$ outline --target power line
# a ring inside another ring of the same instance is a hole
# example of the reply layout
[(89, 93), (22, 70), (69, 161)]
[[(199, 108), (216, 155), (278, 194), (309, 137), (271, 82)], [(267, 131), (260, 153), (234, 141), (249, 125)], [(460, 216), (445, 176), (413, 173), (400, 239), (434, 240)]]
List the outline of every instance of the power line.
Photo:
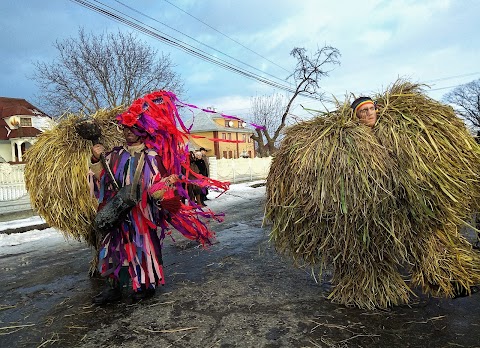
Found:
[(459, 75), (447, 77), (440, 78), (426, 81), (424, 83), (436, 82), (441, 81), (457, 78), (471, 76), (475, 75), (479, 75), (480, 73), (480, 72), (476, 72), (474, 73), (470, 73)]
[(435, 91), (454, 88), (464, 85), (463, 84), (459, 84), (457, 85), (451, 86), (438, 88), (432, 89), (427, 90), (429, 91)]
[[(146, 26), (148, 27), (154, 30), (154, 31), (142, 26), (144, 23), (113, 8), (113, 10), (132, 19), (141, 24), (138, 24), (93, 4), (87, 1), (79, 0), (71, 0), (102, 15), (126, 25), (134, 29), (174, 47), (181, 49), (190, 54), (196, 56), (201, 59), (205, 60), (248, 77), (251, 77), (265, 83), (273, 85), (291, 92), (293, 91), (292, 89), (274, 82), (248, 71), (244, 70), (221, 59), (210, 55), (207, 53), (186, 43), (176, 39), (171, 36), (164, 33), (160, 35), (154, 32), (158, 30), (150, 26)], [(106, 7), (109, 7), (99, 1), (93, 0), (96, 2), (101, 4)]]
[[(284, 82), (286, 81), (271, 74), (261, 70), (253, 66), (227, 54), (217, 49), (198, 40), (170, 26), (142, 12), (135, 9), (130, 6), (123, 3), (121, 1), (115, 0), (119, 4), (133, 11), (166, 27), (178, 33), (187, 37), (192, 40), (213, 50), (227, 57), (244, 65), (260, 72), (271, 77)], [(106, 7), (118, 12), (120, 12), (109, 5), (101, 4)], [(134, 18), (125, 14), (128, 17), (134, 19)]]
[(224, 36), (234, 42), (253, 53), (280, 68), (290, 73), (290, 71), (269, 59), (247, 47), (238, 41), (234, 39), (213, 27), (207, 23), (196, 17), (179, 7), (167, 0), (163, 0), (168, 3), (172, 6), (183, 12), (189, 16), (193, 18), (202, 23), (213, 30)]
[[(420, 82), (422, 84), (428, 85), (429, 82), (442, 81), (453, 79), (455, 78), (466, 77), (480, 74), (480, 72), (475, 72), (477, 73), (471, 73), (453, 76), (440, 78), (437, 79)], [(450, 86), (434, 88), (428, 88), (426, 91), (427, 93), (431, 91), (436, 91), (454, 88), (462, 86), (468, 83), (467, 81), (466, 83), (462, 83)], [(339, 96), (334, 96), (335, 98), (340, 99), (342, 98)], [(305, 104), (312, 103), (314, 102), (312, 101), (310, 102), (305, 102)], [(331, 99), (330, 102), (332, 101)]]
[[(69, 0), (96, 12), (106, 17), (121, 23), (158, 40), (162, 41), (167, 44), (183, 51), (193, 56), (221, 67), (243, 76), (286, 91), (291, 93), (295, 93), (295, 90), (290, 87), (281, 84), (234, 65), (219, 58), (211, 55), (199, 49), (185, 43), (166, 34), (162, 33), (157, 29), (146, 25), (142, 22), (117, 10), (113, 10), (136, 21), (133, 22), (104, 8), (99, 7), (92, 3), (86, 0)], [(315, 97), (307, 94), (299, 94), (308, 98), (318, 100)], [(105, 7), (108, 7), (99, 1), (94, 0)], [(162, 35), (158, 34), (159, 31)], [(154, 30), (147, 29), (149, 28)]]
[[(470, 82), (465, 82), (467, 83), (463, 83), (451, 86), (435, 88), (434, 89), (430, 89), (430, 91), (434, 91), (447, 89), (456, 88), (464, 85)], [(453, 78), (470, 76), (480, 74), (480, 72), (476, 73), (472, 73), (460, 75), (439, 79), (438, 80), (438, 81), (443, 80), (451, 79)]]

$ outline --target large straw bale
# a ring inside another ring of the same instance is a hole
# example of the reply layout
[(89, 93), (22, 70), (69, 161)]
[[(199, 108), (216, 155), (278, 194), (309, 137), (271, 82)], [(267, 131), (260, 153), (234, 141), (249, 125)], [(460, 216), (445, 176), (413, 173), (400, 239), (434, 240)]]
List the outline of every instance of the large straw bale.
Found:
[[(92, 195), (88, 182), (89, 162), (91, 155), (92, 142), (84, 139), (77, 134), (76, 129), (77, 122), (87, 117), (83, 115), (65, 114), (53, 128), (42, 133), (32, 147), (26, 153), (25, 179), (32, 206), (46, 221), (50, 226), (58, 229), (67, 237), (85, 241), (92, 246), (96, 246), (96, 241), (92, 228), (97, 206), (97, 201)], [(96, 121), (102, 130), (101, 142), (109, 149), (121, 143), (123, 138), (116, 126), (115, 117), (123, 109), (118, 108), (110, 110), (100, 110), (89, 117)]]
[(459, 233), (458, 227), (452, 224), (446, 224), (443, 228), (434, 230), (433, 233), (425, 234), (412, 244), (411, 249), (411, 260), (415, 261), (412, 268), (412, 281), (413, 285), (418, 285), (422, 287), (424, 291), (434, 296), (446, 296), (450, 297), (454, 296), (455, 288), (463, 288), (468, 289), (471, 285), (480, 283), (480, 258), (478, 252), (474, 251), (471, 244)]
[[(425, 291), (439, 295), (453, 295), (453, 284), (461, 284), (467, 287), (479, 281), (479, 259), (466, 240), (454, 231), (478, 209), (480, 161), (479, 148), (461, 120), (456, 117), (451, 108), (426, 97), (419, 86), (399, 81), (384, 93), (377, 96), (379, 108), (377, 125), (373, 129), (359, 124), (347, 103), (338, 106), (336, 111), (293, 126), (287, 130), (279, 151), (275, 154), (267, 180), (266, 219), (272, 222), (271, 239), (279, 252), (292, 256), (297, 264), (305, 264), (322, 270), (331, 266), (333, 290), (329, 297), (336, 302), (368, 308), (388, 306), (407, 302), (412, 292), (403, 276), (406, 268), (416, 285), (421, 285)], [(443, 250), (447, 260), (431, 265), (430, 261), (437, 258), (433, 250)], [(452, 275), (452, 279), (433, 277), (437, 273)], [(457, 268), (468, 270), (460, 273)]]
[(400, 179), (405, 192), (405, 197), (412, 218), (419, 223), (433, 225), (449, 222), (458, 225), (471, 217), (472, 211), (477, 211), (480, 200), (479, 180), (480, 166), (480, 148), (466, 128), (462, 120), (457, 117), (451, 107), (426, 97), (421, 91), (420, 86), (407, 83), (398, 83), (393, 85), (389, 92), (377, 97), (380, 110), (378, 124), (375, 128), (375, 133), (380, 142), (392, 153), (402, 171)]

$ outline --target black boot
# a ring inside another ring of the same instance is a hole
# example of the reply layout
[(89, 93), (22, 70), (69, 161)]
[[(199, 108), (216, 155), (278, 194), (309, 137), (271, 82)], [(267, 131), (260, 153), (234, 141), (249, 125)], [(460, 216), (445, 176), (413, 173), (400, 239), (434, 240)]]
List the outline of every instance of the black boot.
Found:
[(134, 292), (131, 297), (133, 302), (136, 302), (153, 297), (155, 294), (155, 288), (151, 288), (145, 289), (142, 285), (142, 289), (140, 289)]
[(452, 282), (453, 287), (454, 285), (454, 290), (453, 299), (469, 296), (473, 294), (478, 292), (479, 290), (478, 286), (471, 286), (468, 288), (466, 288), (462, 285), (461, 285), (456, 282)]
[(115, 287), (113, 288), (109, 287), (104, 290), (104, 291), (97, 295), (92, 299), (92, 302), (97, 305), (103, 305), (109, 303), (115, 302), (121, 300), (122, 296), (121, 288), (119, 287)]
[(478, 240), (474, 243), (472, 247), (474, 248), (472, 249), (480, 250), (480, 240), (480, 236), (478, 237), (479, 239), (479, 240)]

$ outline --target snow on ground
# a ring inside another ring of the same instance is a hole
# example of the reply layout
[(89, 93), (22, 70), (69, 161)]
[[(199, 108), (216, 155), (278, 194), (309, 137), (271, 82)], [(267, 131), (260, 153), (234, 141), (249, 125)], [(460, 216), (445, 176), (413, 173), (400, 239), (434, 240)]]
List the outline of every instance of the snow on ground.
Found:
[[(53, 228), (49, 228), (42, 230), (33, 230), (21, 233), (6, 234), (1, 232), (8, 229), (30, 226), (33, 226), (45, 223), (44, 219), (38, 216), (5, 222), (0, 222), (0, 255), (7, 253), (7, 248), (9, 254), (16, 251), (11, 249), (19, 249), (18, 252), (22, 246), (28, 243), (28, 249), (43, 245), (46, 239), (56, 242), (61, 242), (74, 243), (77, 241), (69, 240), (65, 240), (65, 237), (57, 230)], [(225, 207), (235, 203), (239, 199), (248, 199), (254, 197), (263, 196), (265, 193), (265, 186), (253, 187), (254, 186), (264, 184), (265, 180), (256, 181), (236, 184), (232, 184), (227, 192), (223, 193), (210, 191), (208, 195), (209, 200), (206, 202), (209, 208), (218, 213)]]
[(18, 233), (6, 234), (0, 233), (0, 256), (2, 256), (41, 250), (49, 248), (53, 245), (80, 243), (73, 240), (67, 240), (57, 229), (51, 228), (42, 230), (33, 230), (22, 233)]
[(34, 216), (32, 217), (10, 221), (0, 222), (0, 234), (2, 233), (1, 232), (6, 230), (11, 229), (22, 227), (32, 226), (44, 224), (45, 220), (39, 216)]

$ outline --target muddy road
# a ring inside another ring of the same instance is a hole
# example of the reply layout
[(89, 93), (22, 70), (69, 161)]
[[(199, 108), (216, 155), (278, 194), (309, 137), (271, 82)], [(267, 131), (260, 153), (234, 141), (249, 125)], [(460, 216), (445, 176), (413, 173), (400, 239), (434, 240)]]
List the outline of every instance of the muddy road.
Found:
[[(103, 285), (103, 280), (88, 277), (87, 272), (92, 251), (79, 242), (65, 242), (62, 236), (40, 238), (29, 242), (30, 246), (17, 249), (13, 245), (10, 251), (0, 253), (0, 347), (234, 347), (480, 347), (480, 293), (454, 300), (429, 298), (425, 296), (414, 298), (410, 304), (386, 310), (367, 311), (334, 304), (326, 299), (329, 288), (326, 282), (316, 284), (309, 271), (293, 267), (292, 262), (276, 254), (268, 242), (268, 228), (262, 228), (264, 187), (229, 193), (228, 205), (220, 199), (206, 202), (215, 210), (224, 210), (227, 214), (225, 222), (212, 226), (217, 234), (217, 243), (205, 250), (179, 237), (176, 243), (166, 240), (164, 251), (164, 264), (166, 283), (153, 298), (133, 305), (127, 298), (120, 303), (97, 308), (91, 304), (91, 297), (100, 291)], [(55, 233), (48, 229), (39, 233)]]

